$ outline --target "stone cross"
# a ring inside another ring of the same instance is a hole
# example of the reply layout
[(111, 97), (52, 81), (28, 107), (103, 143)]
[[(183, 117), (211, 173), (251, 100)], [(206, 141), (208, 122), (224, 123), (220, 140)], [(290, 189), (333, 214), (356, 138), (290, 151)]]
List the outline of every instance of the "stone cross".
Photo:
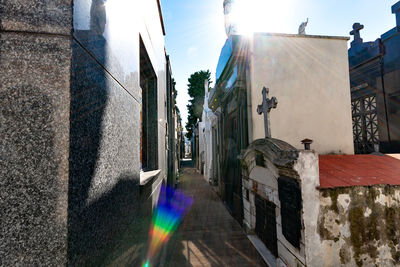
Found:
[(266, 138), (270, 138), (271, 137), (269, 129), (269, 118), (268, 118), (270, 110), (277, 107), (278, 102), (275, 96), (270, 99), (268, 97), (269, 89), (265, 87), (262, 89), (263, 100), (261, 105), (258, 105), (257, 111), (260, 116), (263, 112), (264, 114), (264, 118), (265, 136)]
[(353, 29), (350, 33), (350, 35), (354, 35), (354, 39), (353, 43), (362, 43), (363, 41), (363, 40), (360, 36), (360, 29), (361, 31), (364, 27), (364, 25), (362, 25), (359, 23), (354, 23), (353, 25)]

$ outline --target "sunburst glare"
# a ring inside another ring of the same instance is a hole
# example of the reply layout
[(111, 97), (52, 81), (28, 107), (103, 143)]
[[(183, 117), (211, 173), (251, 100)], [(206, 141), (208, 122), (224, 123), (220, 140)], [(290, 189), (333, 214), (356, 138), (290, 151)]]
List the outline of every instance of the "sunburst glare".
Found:
[(294, 0), (282, 0), (278, 1), (266, 0), (237, 0), (233, 3), (231, 14), (232, 21), (236, 26), (238, 34), (248, 35), (257, 32), (278, 32), (285, 28), (290, 22), (290, 5)]

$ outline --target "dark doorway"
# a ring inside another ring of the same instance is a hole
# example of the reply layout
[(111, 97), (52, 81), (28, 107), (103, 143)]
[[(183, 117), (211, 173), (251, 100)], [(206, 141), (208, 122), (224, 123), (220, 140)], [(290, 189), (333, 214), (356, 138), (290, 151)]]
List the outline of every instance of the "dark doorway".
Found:
[(275, 257), (278, 257), (277, 241), (276, 218), (275, 208), (276, 208), (275, 204), (262, 198), (258, 195), (255, 196), (256, 216), (256, 233), (258, 237), (259, 237), (269, 250)]
[(225, 180), (224, 178), (225, 186), (225, 200), (228, 207), (231, 213), (235, 216), (235, 210), (234, 199), (236, 194), (235, 190), (238, 186), (239, 175), (237, 155), (238, 155), (237, 140), (238, 139), (237, 132), (237, 119), (236, 112), (232, 112), (228, 117), (226, 121), (226, 128), (225, 151), (226, 156), (225, 161)]

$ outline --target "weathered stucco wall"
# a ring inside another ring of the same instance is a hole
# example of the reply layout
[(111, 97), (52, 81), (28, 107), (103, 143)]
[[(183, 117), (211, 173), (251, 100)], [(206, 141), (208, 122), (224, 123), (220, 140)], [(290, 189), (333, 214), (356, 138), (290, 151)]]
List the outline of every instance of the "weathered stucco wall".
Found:
[(307, 36), (275, 34), (256, 34), (251, 49), (251, 61), (250, 65), (251, 77), (251, 102), (252, 134), (250, 142), (259, 138), (265, 138), (263, 116), (257, 115), (257, 105), (261, 104), (261, 91), (264, 85), (270, 89), (270, 95), (278, 98), (278, 109), (270, 112), (272, 137), (286, 141), (299, 149), (303, 148), (300, 141), (307, 137), (315, 141), (312, 146), (319, 154), (335, 153), (354, 154), (353, 143), (350, 92), (347, 49), (346, 38), (338, 38)]
[(400, 187), (378, 185), (369, 187), (360, 187), (325, 189), (321, 190), (319, 194), (320, 202), (318, 221), (318, 228), (315, 234), (319, 237), (307, 248), (312, 254), (309, 262), (310, 266), (400, 266)]
[(319, 238), (315, 233), (318, 227), (317, 220), (319, 212), (319, 194), (316, 189), (319, 185), (319, 168), (318, 155), (312, 151), (300, 151), (298, 159), (294, 165), (294, 169), (298, 174), (301, 181), (302, 207), (302, 211), (304, 234), (306, 265), (311, 267), (310, 262), (311, 254), (315, 253), (309, 248), (320, 249), (313, 246), (314, 243), (318, 242)]
[[(377, 185), (373, 186), (358, 186), (326, 189), (320, 188), (319, 165), (319, 155), (313, 151), (297, 151), (293, 157), (287, 152), (292, 151), (284, 142), (274, 139), (261, 139), (253, 142), (242, 155), (244, 224), (247, 231), (254, 234), (256, 226), (257, 210), (255, 203), (255, 195), (275, 204), (278, 250), (278, 258), (272, 258), (273, 262), (281, 266), (400, 266), (400, 186)], [(286, 193), (281, 191), (281, 177), (286, 177), (298, 181), (300, 186), (302, 203), (301, 212), (301, 236), (299, 249), (293, 246), (283, 233), (283, 219), (288, 218), (293, 221), (295, 217), (294, 212), (285, 215), (284, 210), (286, 199), (281, 197)]]

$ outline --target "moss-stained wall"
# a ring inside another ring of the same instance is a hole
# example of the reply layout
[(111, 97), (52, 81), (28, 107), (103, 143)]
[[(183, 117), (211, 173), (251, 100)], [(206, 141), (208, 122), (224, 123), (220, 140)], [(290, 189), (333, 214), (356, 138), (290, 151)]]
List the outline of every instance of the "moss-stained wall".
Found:
[(379, 185), (368, 187), (357, 187), (326, 189), (320, 189), (320, 207), (317, 231), (320, 238), (320, 242), (321, 249), (320, 254), (322, 262), (318, 262), (319, 266), (340, 266), (400, 266), (400, 187)]

